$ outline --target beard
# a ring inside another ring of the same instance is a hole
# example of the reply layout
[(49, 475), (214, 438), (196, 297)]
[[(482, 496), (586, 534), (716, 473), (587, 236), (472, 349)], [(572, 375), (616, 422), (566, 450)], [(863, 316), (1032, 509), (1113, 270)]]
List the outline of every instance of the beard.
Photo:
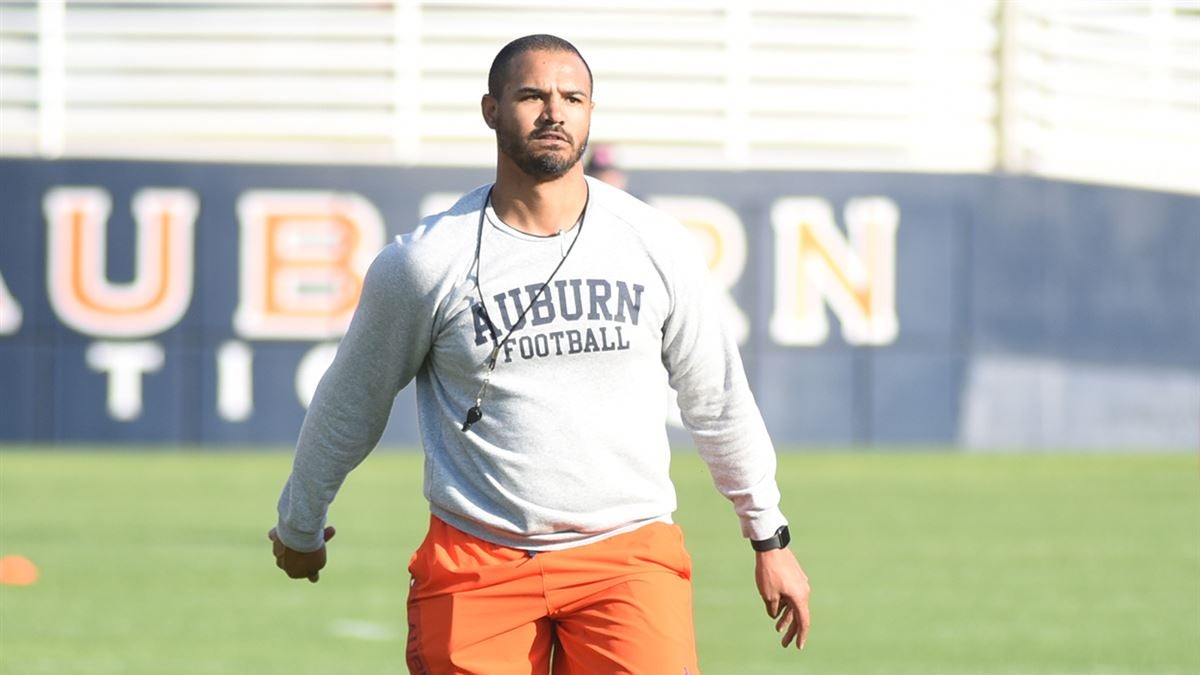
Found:
[(585, 153), (588, 142), (587, 138), (576, 148), (574, 138), (564, 130), (558, 129), (557, 132), (563, 135), (574, 152), (563, 153), (550, 150), (540, 151), (531, 150), (530, 145), (537, 135), (546, 129), (536, 129), (529, 137), (523, 138), (517, 133), (505, 130), (501, 124), (496, 130), (498, 146), (501, 152), (510, 159), (526, 174), (536, 179), (551, 180), (561, 177), (579, 162)]

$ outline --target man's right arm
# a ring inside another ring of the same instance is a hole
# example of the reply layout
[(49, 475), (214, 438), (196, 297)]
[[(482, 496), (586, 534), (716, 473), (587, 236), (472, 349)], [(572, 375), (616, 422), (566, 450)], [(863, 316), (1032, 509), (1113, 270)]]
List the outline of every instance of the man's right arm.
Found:
[(433, 313), (415, 280), (410, 278), (409, 251), (394, 243), (381, 251), (365, 276), (360, 302), (335, 358), (318, 385), (302, 425), (291, 475), (279, 499), (277, 534), (284, 546), (299, 551), (314, 551), (322, 546), (326, 512), (347, 474), (365, 459), (379, 441), (387, 422), (396, 394), (414, 378), (431, 344)]

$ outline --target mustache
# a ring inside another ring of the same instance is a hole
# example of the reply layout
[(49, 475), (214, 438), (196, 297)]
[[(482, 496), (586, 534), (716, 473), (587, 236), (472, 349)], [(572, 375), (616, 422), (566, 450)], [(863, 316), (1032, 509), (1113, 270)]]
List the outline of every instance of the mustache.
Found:
[(533, 140), (545, 138), (556, 138), (564, 140), (571, 144), (575, 143), (573, 137), (560, 126), (547, 126), (536, 130), (529, 135), (529, 139)]

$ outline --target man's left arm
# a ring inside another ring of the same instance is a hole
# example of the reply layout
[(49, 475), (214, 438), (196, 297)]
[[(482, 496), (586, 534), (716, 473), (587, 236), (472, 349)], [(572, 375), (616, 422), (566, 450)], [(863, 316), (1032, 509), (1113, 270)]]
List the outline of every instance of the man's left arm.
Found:
[(784, 632), (783, 646), (795, 643), (801, 649), (806, 641), (811, 620), (809, 608), (809, 586), (807, 576), (787, 546), (787, 521), (779, 507), (780, 495), (775, 475), (777, 462), (774, 448), (748, 384), (736, 342), (721, 320), (716, 290), (700, 257), (681, 252), (675, 259), (672, 279), (673, 309), (663, 328), (663, 361), (670, 374), (670, 385), (676, 390), (682, 418), (708, 468), (719, 491), (732, 502), (740, 520), (743, 535), (751, 541), (756, 559), (756, 583), (769, 615), (776, 620), (776, 629)]

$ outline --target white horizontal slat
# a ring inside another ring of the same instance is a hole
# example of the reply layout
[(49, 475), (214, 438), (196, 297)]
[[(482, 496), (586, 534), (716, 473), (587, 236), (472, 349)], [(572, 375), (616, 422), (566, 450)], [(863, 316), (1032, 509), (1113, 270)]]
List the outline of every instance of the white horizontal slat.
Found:
[(138, 74), (110, 75), (90, 73), (68, 73), (65, 89), (68, 103), (82, 105), (104, 104), (187, 105), (238, 106), (252, 104), (298, 107), (318, 105), (336, 107), (373, 106), (391, 106), (393, 99), (390, 77), (355, 77), (317, 78), (291, 75), (279, 76), (232, 75), (228, 76), (204, 75)]
[(38, 28), (37, 10), (33, 3), (21, 3), (17, 4), (5, 2), (0, 2), (0, 34), (25, 36), (36, 35)]
[(511, 16), (494, 23), (469, 23), (456, 26), (456, 20), (440, 22), (427, 19), (422, 24), (424, 36), (434, 42), (449, 41), (475, 42), (484, 46), (489, 53), (488, 62), (502, 46), (512, 39), (534, 32), (548, 33), (560, 36), (574, 44), (586, 58), (595, 45), (616, 40), (627, 40), (630, 45), (646, 44), (667, 45), (721, 45), (726, 39), (723, 22), (715, 22), (704, 30), (683, 31), (677, 32), (678, 22), (665, 22), (661, 24), (632, 24), (603, 28), (587, 23), (579, 23), (573, 18), (562, 18), (552, 21), (540, 14), (535, 21), (511, 21)]
[[(1099, 2), (1092, 0), (1054, 0), (1053, 4), (1046, 4), (1043, 10), (1049, 13), (1064, 14), (1083, 12), (1090, 14), (1125, 14), (1131, 11), (1141, 13), (1150, 8), (1146, 0), (1106, 0)], [(1175, 8), (1184, 8), (1190, 6), (1194, 8), (1200, 8), (1200, 0), (1168, 0)]]
[(994, 81), (996, 74), (996, 65), (984, 55), (970, 54), (955, 54), (954, 58), (933, 60), (900, 51), (871, 53), (865, 52), (832, 54), (818, 50), (801, 50), (765, 49), (756, 51), (747, 69), (751, 77), (782, 80), (790, 79), (829, 82), (833, 81), (857, 83), (867, 82), (888, 83), (928, 82), (932, 81), (982, 84)]
[(0, 35), (0, 68), (10, 69), (15, 68), (22, 68), (27, 69), (36, 67), (38, 60), (38, 46), (35, 38), (31, 36), (10, 36)]
[(120, 39), (104, 36), (75, 38), (67, 43), (65, 54), (67, 68), (74, 70), (120, 71), (125, 70), (181, 72), (248, 71), (265, 70), (319, 73), (390, 73), (394, 63), (393, 46), (384, 39), (329, 42), (296, 40), (214, 39), (207, 40)]
[(680, 114), (724, 114), (729, 91), (725, 83), (718, 81), (643, 81), (620, 78), (609, 78), (600, 83), (593, 98), (596, 105), (594, 115), (604, 115), (611, 111), (638, 111)]
[[(1057, 35), (1070, 35), (1077, 39), (1092, 38), (1114, 44), (1122, 44), (1149, 39), (1158, 42), (1166, 39), (1188, 43), (1193, 43), (1200, 38), (1200, 12), (1189, 14), (1177, 14), (1167, 19), (1168, 34), (1159, 34), (1164, 24), (1159, 22), (1158, 18), (1143, 14), (1106, 17), (1103, 10), (1111, 5), (1111, 0), (1100, 2), (1089, 0), (1091, 6), (1087, 14), (1068, 14), (1046, 11), (1038, 4), (1025, 2), (1014, 5), (1014, 19), (1019, 22), (1020, 34), (1053, 32)], [(1136, 0), (1143, 9), (1150, 6), (1146, 0)]]
[(949, 172), (985, 172), (992, 169), (990, 162), (984, 158), (989, 154), (986, 147), (975, 148), (960, 157), (949, 159), (943, 157), (912, 153), (903, 148), (883, 147), (821, 146), (793, 146), (772, 145), (768, 146), (751, 146), (748, 165), (756, 169), (776, 169), (787, 170), (806, 169), (829, 170), (918, 171)]
[(1150, 142), (1174, 142), (1185, 145), (1191, 143), (1200, 145), (1200, 114), (1184, 112), (1174, 109), (1159, 110), (1143, 105), (1110, 105), (1106, 106), (1088, 105), (1089, 99), (1070, 97), (1057, 97), (1030, 104), (1028, 116), (1054, 129), (1056, 133), (1070, 131), (1076, 134), (1089, 132), (1095, 135), (1095, 144), (1100, 145), (1134, 139)]
[(419, 85), (409, 90), (404, 90), (399, 93), (406, 98), (411, 97), (416, 99), (419, 105), (466, 107), (478, 110), (481, 98), (486, 91), (486, 77), (482, 75), (476, 76), (443, 76), (429, 77), (422, 80)]
[(425, 166), (462, 166), (491, 167), (495, 164), (496, 152), (493, 140), (487, 139), (466, 140), (456, 139), (427, 139), (420, 144), (415, 160), (417, 164)]
[(723, 73), (729, 66), (729, 57), (724, 48), (713, 46), (680, 46), (639, 44), (633, 46), (605, 45), (592, 49), (586, 53), (590, 66), (598, 76), (626, 75), (650, 78), (661, 77), (684, 79), (691, 77), (711, 77)]
[[(1096, 129), (1083, 125), (1067, 128), (1056, 128), (1034, 119), (1024, 119), (1017, 126), (1020, 148), (1038, 159), (1039, 165), (1054, 162), (1064, 165), (1077, 162), (1086, 164), (1096, 162), (1120, 166), (1129, 158), (1156, 158), (1165, 165), (1191, 164), (1200, 165), (1200, 157), (1185, 150), (1188, 146), (1186, 139), (1167, 134), (1157, 138), (1149, 137), (1122, 137), (1113, 133), (1097, 134)], [(1197, 144), (1193, 137), (1191, 145)]]
[(1200, 142), (1200, 115), (1181, 113), (1170, 110), (1157, 111), (1152, 109), (1133, 107), (1111, 107), (1103, 109), (1079, 107), (1078, 102), (1059, 102), (1048, 99), (1037, 109), (1031, 109), (1026, 118), (1036, 121), (1056, 133), (1067, 132), (1093, 134), (1098, 145), (1132, 139), (1151, 141), (1173, 139), (1181, 145)]
[(35, 134), (38, 124), (37, 112), (35, 108), (5, 101), (0, 104), (0, 127), (1, 131), (0, 138), (12, 136), (29, 136)]
[[(1126, 13), (1122, 15), (1107, 16), (1102, 13), (1089, 12), (1072, 14), (1048, 13), (1039, 17), (1052, 26), (1059, 26), (1075, 32), (1092, 32), (1103, 35), (1107, 35), (1110, 40), (1118, 42), (1124, 40), (1156, 37), (1157, 27), (1155, 18), (1147, 13)], [(1180, 21), (1173, 24), (1173, 32), (1184, 38), (1194, 38), (1196, 27), (1200, 20), (1193, 18), (1189, 21)], [(1147, 3), (1142, 6), (1148, 9), (1152, 6)], [(1103, 6), (1104, 2), (1095, 4)]]
[[(642, 77), (660, 77), (685, 78), (723, 72), (727, 67), (727, 55), (719, 49), (675, 48), (636, 46), (622, 49), (612, 48), (588, 50), (580, 48), (598, 81), (605, 76), (635, 74)], [(481, 46), (462, 47), (456, 44), (432, 44), (422, 50), (420, 64), (425, 72), (462, 75), (476, 74), (484, 82), (496, 50)]]
[(912, 170), (912, 164), (903, 150), (892, 148), (874, 148), (820, 147), (767, 146), (750, 148), (748, 164), (755, 169), (764, 170), (780, 169), (861, 170), (868, 168), (872, 170)]
[(715, 142), (695, 143), (645, 143), (637, 144), (629, 142), (623, 136), (615, 135), (603, 137), (604, 142), (612, 142), (622, 147), (622, 161), (630, 166), (651, 166), (669, 168), (695, 168), (699, 166), (713, 166), (728, 162), (723, 144)]
[(487, 74), (497, 49), (487, 45), (472, 43), (448, 43), (439, 43), (423, 44), (419, 52), (417, 65), (424, 76), (430, 74), (446, 77), (469, 77), (481, 82), (486, 82)]
[(909, 117), (947, 110), (967, 118), (986, 118), (995, 115), (997, 105), (995, 94), (987, 88), (967, 88), (962, 91), (943, 90), (940, 97), (934, 98), (913, 87), (890, 85), (844, 85), (817, 83), (755, 83), (750, 86), (751, 100), (749, 107), (752, 112), (770, 113), (800, 117), (812, 114), (835, 114)]
[(235, 5), (212, 8), (194, 8), (189, 5), (174, 6), (163, 5), (134, 9), (68, 4), (65, 19), (65, 28), (68, 36), (101, 35), (126, 36), (252, 36), (260, 38), (271, 38), (303, 36), (321, 38), (386, 37), (392, 35), (391, 9), (382, 3), (372, 6), (348, 6), (332, 9), (292, 9), (285, 6)]
[(76, 108), (67, 113), (66, 130), (69, 137), (124, 137), (133, 139), (155, 137), (235, 137), (242, 136), (316, 138), (344, 137), (349, 138), (387, 138), (392, 132), (393, 118), (388, 114), (353, 111), (311, 110), (133, 109), (107, 108), (82, 109)]
[(279, 137), (172, 137), (168, 139), (161, 137), (134, 139), (119, 137), (76, 137), (65, 150), (70, 157), (91, 157), (157, 160), (176, 160), (182, 157), (192, 160), (223, 161), (262, 161), (267, 156), (274, 162), (291, 162), (328, 163), (333, 158), (342, 163), (394, 163), (392, 144), (388, 140), (374, 139)]
[(0, 135), (0, 156), (17, 157), (27, 157), (37, 152), (37, 143), (36, 138), (28, 137), (20, 137), (4, 135)]
[[(767, 144), (834, 145), (870, 146), (909, 145), (914, 138), (931, 141), (929, 129), (907, 121), (884, 119), (849, 119), (837, 117), (807, 118), (802, 125), (792, 120), (766, 117), (754, 117), (748, 135), (751, 143)], [(952, 142), (955, 137), (986, 137), (991, 135), (991, 130), (985, 120), (973, 125), (960, 123), (953, 125), (943, 125), (931, 129), (947, 142)]]
[(526, 9), (482, 4), (429, 8), (422, 14), (422, 31), (429, 39), (480, 40), (492, 46), (492, 52), (512, 38), (532, 33), (549, 33), (560, 35), (576, 44), (586, 54), (582, 47), (591, 40), (610, 41), (617, 37), (623, 42), (665, 45), (696, 43), (722, 44), (725, 39), (726, 20), (723, 12), (715, 9), (690, 12), (654, 10), (654, 3), (642, 3), (646, 10), (634, 13), (615, 11), (606, 4), (593, 3), (590, 10), (571, 9), (549, 4), (543, 7)]
[[(763, 20), (756, 25), (751, 39), (754, 46), (791, 46), (802, 45), (807, 48), (862, 49), (909, 49), (915, 44), (914, 32), (910, 26), (848, 20), (816, 24), (810, 21), (797, 21)], [(949, 49), (980, 52), (985, 52), (997, 42), (998, 37), (994, 27), (984, 22), (960, 27), (937, 42), (936, 47), (943, 50)]]
[(693, 143), (701, 139), (711, 142), (720, 142), (728, 132), (728, 122), (724, 117), (713, 115), (695, 115), (691, 116), (636, 113), (626, 113), (614, 111), (594, 120), (593, 125), (596, 133), (601, 136), (619, 134), (629, 142), (642, 143)]
[(1052, 67), (1041, 67), (1039, 71), (1030, 72), (1030, 79), (1022, 81), (1019, 85), (1043, 91), (1053, 91), (1057, 95), (1090, 97), (1115, 101), (1160, 101), (1165, 104), (1200, 105), (1200, 75), (1187, 79), (1156, 79), (1151, 71), (1139, 69), (1120, 70), (1091, 68), (1069, 64), (1063, 64)]
[(992, 169), (991, 162), (982, 158), (989, 154), (983, 149), (974, 150), (959, 157), (946, 158), (941, 156), (911, 153), (905, 149), (891, 148), (815, 147), (796, 148), (788, 147), (758, 147), (750, 149), (748, 165), (757, 169), (774, 169), (778, 171), (796, 171), (803, 168), (812, 171), (863, 171), (863, 167), (870, 167), (868, 171), (921, 172), (942, 173), (946, 172), (961, 173), (988, 172)]
[(1124, 141), (1098, 146), (1091, 134), (1077, 134), (1070, 130), (1064, 130), (1056, 135), (1043, 147), (1048, 151), (1038, 156), (1040, 173), (1068, 179), (1080, 179), (1200, 193), (1200, 163), (1194, 155), (1178, 152), (1178, 145), (1169, 141), (1153, 144), (1142, 141)]
[(23, 104), (35, 106), (38, 100), (38, 86), (36, 76), (28, 73), (19, 73), (0, 70), (0, 102)]
[(882, 17), (910, 17), (927, 11), (940, 12), (951, 12), (962, 15), (992, 16), (996, 0), (955, 0), (949, 3), (932, 3), (927, 0), (839, 0), (835, 3), (824, 0), (788, 0), (784, 2), (777, 0), (751, 0), (747, 4), (753, 11), (767, 13), (848, 16), (859, 16), (872, 19)]
[(1069, 35), (1055, 35), (1048, 33), (1038, 37), (1026, 36), (1017, 40), (1021, 46), (1039, 52), (1047, 57), (1063, 60), (1092, 64), (1098, 67), (1104, 66), (1124, 68), (1149, 67), (1165, 67), (1200, 73), (1200, 43), (1176, 46), (1168, 44), (1156, 44), (1149, 38), (1139, 43), (1114, 43), (1110, 40), (1099, 39), (1085, 40)]

